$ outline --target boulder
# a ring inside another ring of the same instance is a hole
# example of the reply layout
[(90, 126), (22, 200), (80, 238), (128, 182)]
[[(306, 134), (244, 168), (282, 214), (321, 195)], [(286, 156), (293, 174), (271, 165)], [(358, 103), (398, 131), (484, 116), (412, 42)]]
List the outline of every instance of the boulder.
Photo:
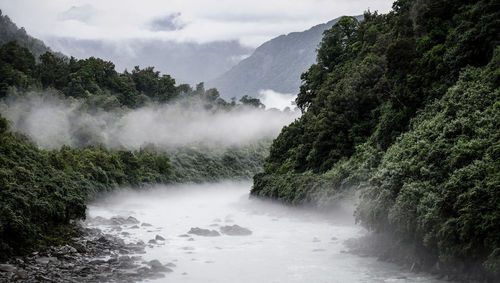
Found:
[(0, 264), (0, 272), (14, 272), (16, 269), (17, 268), (13, 265), (9, 264)]
[(206, 236), (211, 237), (216, 236), (220, 236), (220, 233), (215, 230), (205, 229), (204, 229), (197, 227), (193, 227), (195, 228), (191, 228), (189, 232), (188, 230), (188, 234), (192, 234), (202, 236)]
[(238, 225), (231, 225), (227, 226), (224, 226), (220, 227), (221, 232), (224, 234), (231, 236), (247, 236), (252, 234), (252, 231), (246, 228), (242, 227)]

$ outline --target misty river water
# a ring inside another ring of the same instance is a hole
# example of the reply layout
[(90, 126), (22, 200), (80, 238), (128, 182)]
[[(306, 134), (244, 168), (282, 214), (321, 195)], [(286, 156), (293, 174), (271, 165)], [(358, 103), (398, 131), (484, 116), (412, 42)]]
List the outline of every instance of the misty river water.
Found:
[[(410, 273), (393, 264), (382, 262), (370, 257), (362, 257), (346, 253), (345, 240), (362, 236), (366, 231), (353, 223), (352, 211), (347, 210), (334, 213), (322, 213), (309, 210), (288, 207), (275, 203), (249, 198), (250, 182), (228, 182), (210, 184), (160, 186), (144, 191), (122, 191), (108, 195), (89, 205), (89, 220), (95, 217), (132, 216), (146, 225), (126, 226), (120, 231), (89, 221), (89, 225), (102, 229), (107, 233), (118, 235), (127, 242), (148, 241), (159, 235), (166, 239), (158, 244), (149, 245), (142, 257), (146, 260), (158, 259), (161, 263), (175, 263), (174, 272), (164, 274), (164, 278), (148, 281), (153, 282), (355, 282), (442, 282), (426, 274)], [(234, 224), (250, 229), (253, 234), (246, 236), (231, 236), (223, 234), (215, 237), (208, 237), (193, 235), (185, 236), (192, 226), (220, 231), (221, 226)]]

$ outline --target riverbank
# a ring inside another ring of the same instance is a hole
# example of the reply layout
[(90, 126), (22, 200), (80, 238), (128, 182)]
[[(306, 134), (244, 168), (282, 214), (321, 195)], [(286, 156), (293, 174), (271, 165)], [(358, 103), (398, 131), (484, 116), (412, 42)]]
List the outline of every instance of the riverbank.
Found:
[(95, 224), (105, 221), (111, 225), (115, 231), (129, 226), (137, 230), (141, 224), (138, 220), (132, 217), (127, 218), (115, 217), (111, 219), (98, 218), (76, 223), (72, 226), (80, 235), (71, 239), (68, 244), (51, 247), (42, 252), (34, 252), (25, 256), (13, 258), (6, 263), (0, 265), (0, 282), (109, 282), (113, 281), (124, 282), (135, 282), (147, 279), (155, 279), (164, 277), (166, 273), (172, 272), (176, 264), (172, 263), (163, 264), (157, 260), (144, 260), (141, 255), (146, 253), (144, 249), (148, 246), (153, 247), (152, 243), (144, 243), (143, 241), (125, 242), (123, 238), (107, 233), (100, 229), (91, 227)]

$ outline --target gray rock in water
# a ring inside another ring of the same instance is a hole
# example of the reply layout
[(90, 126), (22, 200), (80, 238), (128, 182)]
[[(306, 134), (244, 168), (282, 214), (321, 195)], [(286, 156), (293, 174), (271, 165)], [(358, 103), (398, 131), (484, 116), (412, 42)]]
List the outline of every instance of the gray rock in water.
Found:
[(150, 261), (149, 260), (148, 265), (152, 267), (150, 268), (157, 268), (163, 266), (159, 260), (155, 259)]
[(45, 265), (49, 263), (49, 262), (53, 262), (55, 263), (59, 262), (57, 258), (53, 257), (38, 257), (40, 258), (36, 258), (35, 261), (39, 264)]
[(156, 272), (173, 272), (173, 270), (163, 265), (160, 261), (155, 259), (156, 260), (150, 260), (152, 261), (148, 262), (148, 265), (151, 266), (151, 270), (152, 270)]
[(129, 216), (126, 220), (126, 224), (136, 224), (140, 223), (137, 219), (131, 216)]
[(21, 279), (28, 279), (29, 275), (27, 274), (29, 273), (24, 270), (17, 270), (19, 271), (15, 271), (17, 272), (15, 273), (18, 278)]
[(144, 227), (152, 227), (152, 224), (146, 223), (142, 223), (141, 226)]
[(17, 269), (16, 268), (14, 265), (8, 264), (0, 264), (0, 271), (3, 272), (13, 272)]
[(216, 236), (220, 236), (220, 233), (215, 230), (205, 229), (200, 228), (198, 227), (194, 227), (193, 229), (192, 227), (188, 233), (189, 234), (193, 234), (201, 236), (206, 236), (211, 237)]
[(227, 235), (234, 236), (244, 236), (251, 235), (252, 233), (252, 231), (246, 228), (236, 225), (232, 225), (228, 226), (222, 226), (220, 229), (222, 233)]
[(165, 264), (165, 266), (170, 267), (176, 267), (176, 265), (175, 264), (170, 262), (170, 263)]
[(159, 241), (157, 240), (161, 241), (165, 241), (165, 238), (159, 235), (156, 235), (155, 238), (155, 240)]

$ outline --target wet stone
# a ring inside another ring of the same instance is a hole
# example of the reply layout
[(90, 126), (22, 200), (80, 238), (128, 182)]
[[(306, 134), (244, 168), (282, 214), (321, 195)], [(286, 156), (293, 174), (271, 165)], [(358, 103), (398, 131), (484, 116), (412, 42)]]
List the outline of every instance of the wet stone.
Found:
[(220, 228), (221, 232), (224, 234), (232, 236), (244, 236), (251, 235), (252, 233), (252, 231), (246, 228), (236, 225), (233, 225), (229, 226), (224, 226)]
[(16, 269), (17, 268), (13, 265), (9, 264), (0, 264), (0, 272), (14, 272)]
[(212, 237), (216, 236), (220, 236), (220, 233), (215, 230), (205, 229), (197, 227), (193, 227), (195, 228), (191, 228), (189, 232), (188, 230), (188, 234), (192, 234), (200, 236)]

